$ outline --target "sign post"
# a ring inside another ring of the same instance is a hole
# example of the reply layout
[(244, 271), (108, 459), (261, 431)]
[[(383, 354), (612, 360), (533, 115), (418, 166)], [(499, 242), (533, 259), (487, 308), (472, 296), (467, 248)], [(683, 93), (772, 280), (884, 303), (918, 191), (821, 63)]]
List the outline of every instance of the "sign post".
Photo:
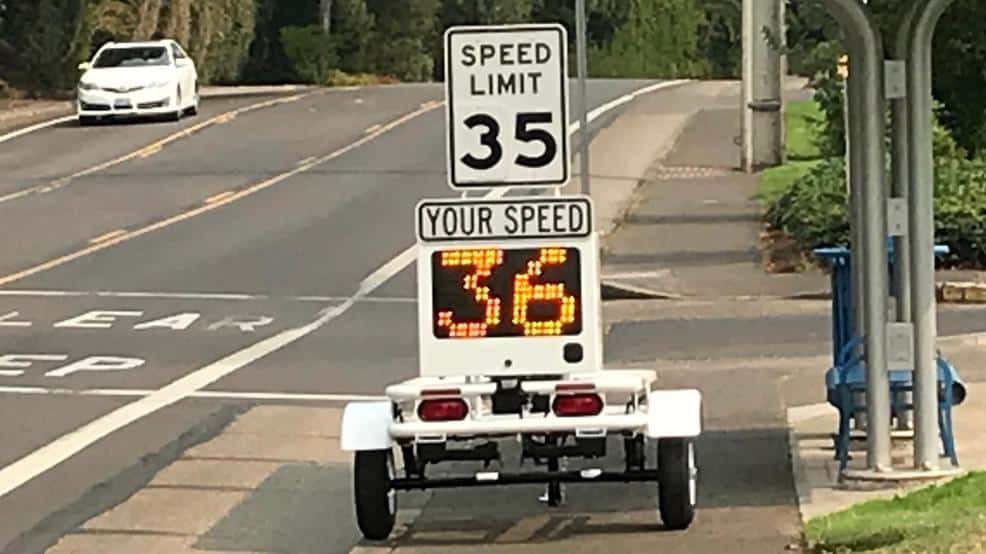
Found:
[(445, 32), (446, 108), (448, 132), (448, 184), (455, 189), (508, 187), (555, 187), (564, 185), (570, 177), (570, 153), (568, 121), (567, 34), (564, 26), (552, 25), (522, 25), (454, 27)]
[(587, 69), (587, 19), (585, 0), (576, 0), (577, 55), (577, 62), (580, 102), (579, 106), (580, 116), (580, 142), (579, 146), (580, 160), (580, 170), (581, 192), (585, 195), (590, 195), (589, 154), (589, 140), (590, 134), (588, 126)]

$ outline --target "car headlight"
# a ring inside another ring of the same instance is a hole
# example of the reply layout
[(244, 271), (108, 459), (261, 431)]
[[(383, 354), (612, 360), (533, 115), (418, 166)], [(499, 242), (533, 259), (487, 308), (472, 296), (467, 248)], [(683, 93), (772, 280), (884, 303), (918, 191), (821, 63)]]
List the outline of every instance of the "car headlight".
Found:
[(97, 84), (87, 82), (85, 81), (80, 81), (78, 87), (79, 85), (79, 89), (84, 90), (96, 90), (100, 88), (96, 85)]
[(167, 80), (159, 80), (157, 81), (153, 81), (147, 84), (145, 88), (160, 88), (168, 86), (171, 82)]

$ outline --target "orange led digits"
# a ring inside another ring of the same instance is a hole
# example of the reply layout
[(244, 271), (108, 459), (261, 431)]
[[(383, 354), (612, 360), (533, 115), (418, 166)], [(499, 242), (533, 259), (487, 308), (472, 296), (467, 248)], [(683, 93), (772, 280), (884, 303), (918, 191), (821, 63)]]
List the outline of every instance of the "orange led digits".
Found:
[(462, 286), (466, 291), (474, 291), (474, 297), (477, 302), (485, 304), (484, 322), (456, 322), (452, 311), (438, 312), (437, 327), (449, 329), (449, 336), (453, 338), (475, 338), (487, 336), (488, 328), (499, 325), (501, 318), (501, 299), (491, 296), (489, 287), (479, 285), (481, 278), (485, 279), (491, 276), (493, 268), (503, 263), (503, 251), (499, 249), (451, 251), (441, 253), (441, 267), (474, 267), (476, 271), (463, 277)]
[[(576, 319), (576, 300), (574, 296), (566, 295), (564, 283), (531, 284), (531, 279), (541, 275), (545, 266), (563, 265), (567, 259), (565, 249), (549, 248), (540, 250), (540, 259), (528, 261), (527, 272), (515, 275), (513, 290), (513, 316), (512, 321), (515, 325), (523, 327), (525, 336), (557, 336), (562, 334), (564, 325), (572, 324)], [(558, 319), (546, 321), (530, 321), (528, 313), (531, 302), (549, 302), (555, 304), (558, 309)]]

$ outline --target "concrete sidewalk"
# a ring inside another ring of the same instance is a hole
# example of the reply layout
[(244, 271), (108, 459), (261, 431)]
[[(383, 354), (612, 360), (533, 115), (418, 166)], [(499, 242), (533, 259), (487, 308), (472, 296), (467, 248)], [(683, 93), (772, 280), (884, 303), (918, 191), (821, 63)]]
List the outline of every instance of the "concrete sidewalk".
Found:
[[(739, 172), (739, 149), (735, 143), (739, 134), (740, 83), (733, 81), (695, 83), (656, 98), (639, 101), (632, 114), (640, 119), (652, 111), (658, 113), (673, 107), (675, 102), (700, 106), (679, 130), (674, 146), (664, 150), (649, 167), (624, 219), (607, 238), (603, 259), (607, 284), (658, 297), (695, 297), (699, 298), (792, 296), (827, 289), (827, 277), (819, 273), (772, 275), (764, 271), (760, 252), (761, 208), (754, 199), (760, 176)], [(786, 92), (790, 97), (802, 93), (793, 81)]]
[[(859, 503), (871, 500), (888, 498), (925, 486), (929, 482), (900, 482), (883, 484), (839, 483), (838, 463), (834, 458), (832, 435), (837, 428), (838, 416), (834, 407), (822, 403), (790, 407), (787, 412), (788, 423), (791, 433), (791, 454), (802, 520), (806, 521), (845, 509)], [(986, 428), (982, 423), (986, 418), (986, 382), (966, 382), (967, 398), (963, 404), (953, 409), (956, 448), (961, 471), (986, 471)], [(963, 369), (972, 369), (969, 364), (982, 364), (982, 353), (986, 347), (986, 334), (971, 335), (941, 338), (939, 344), (944, 354), (964, 378)], [(896, 433), (892, 455), (895, 467), (911, 467), (913, 458), (913, 441), (908, 432)], [(864, 469), (866, 456), (864, 441), (853, 441), (850, 452), (849, 469)], [(941, 467), (951, 467), (951, 462), (943, 458)], [(983, 377), (980, 373), (969, 371), (974, 379)]]

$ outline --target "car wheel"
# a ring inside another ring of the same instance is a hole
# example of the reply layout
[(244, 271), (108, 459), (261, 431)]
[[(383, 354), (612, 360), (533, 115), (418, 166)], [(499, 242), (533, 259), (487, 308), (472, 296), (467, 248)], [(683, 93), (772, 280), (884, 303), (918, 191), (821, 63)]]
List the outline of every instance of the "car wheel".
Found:
[(96, 116), (84, 116), (80, 115), (78, 118), (78, 122), (80, 126), (88, 126), (96, 124), (100, 119)]
[(397, 508), (397, 494), (391, 485), (391, 480), (396, 477), (394, 466), (393, 453), (389, 450), (373, 450), (371, 451), (356, 451), (354, 462), (354, 488), (357, 523), (360, 530), (367, 539), (379, 541), (384, 540), (390, 535), (395, 523)]
[(670, 438), (658, 440), (659, 508), (661, 518), (666, 528), (674, 530), (682, 530), (688, 528), (693, 521), (695, 513), (697, 482), (697, 472), (694, 453), (694, 441), (687, 439)]
[(199, 111), (200, 96), (198, 90), (198, 82), (195, 85), (195, 93), (194, 100), (192, 104), (187, 111), (188, 114), (192, 116), (198, 115)]

